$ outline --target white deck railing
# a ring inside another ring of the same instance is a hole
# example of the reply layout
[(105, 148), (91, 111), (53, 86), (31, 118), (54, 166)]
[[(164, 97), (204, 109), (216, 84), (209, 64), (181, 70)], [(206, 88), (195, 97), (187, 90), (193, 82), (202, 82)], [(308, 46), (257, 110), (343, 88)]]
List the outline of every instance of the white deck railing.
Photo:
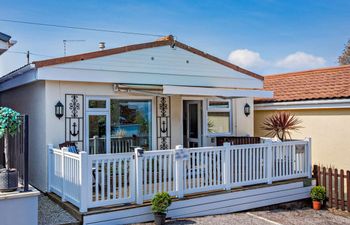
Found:
[(303, 177), (311, 177), (311, 143), (309, 138), (302, 141), (274, 142), (267, 140), (262, 144), (240, 145), (230, 145), (226, 143), (220, 147), (207, 147), (184, 149), (180, 146), (172, 150), (143, 151), (139, 148), (129, 153), (87, 155), (86, 151), (78, 154), (66, 152), (65, 150), (55, 149), (49, 146), (49, 184), (48, 189), (62, 197), (62, 201), (68, 201), (80, 208), (81, 212), (86, 212), (88, 208), (125, 203), (134, 203), (141, 204), (145, 201), (151, 199), (156, 192), (166, 191), (171, 195), (180, 198), (187, 194), (191, 194), (219, 190), (227, 190), (237, 187), (266, 183)]

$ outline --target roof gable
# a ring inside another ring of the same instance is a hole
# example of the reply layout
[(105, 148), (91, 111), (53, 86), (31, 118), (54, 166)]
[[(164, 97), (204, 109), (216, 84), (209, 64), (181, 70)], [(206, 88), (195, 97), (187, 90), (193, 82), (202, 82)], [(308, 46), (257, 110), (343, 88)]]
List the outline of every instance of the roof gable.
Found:
[(177, 41), (176, 41), (171, 35), (153, 42), (132, 45), (116, 48), (105, 50), (93, 52), (82, 54), (57, 58), (33, 62), (37, 68), (69, 63), (88, 60), (102, 57), (115, 55), (119, 54), (124, 53), (153, 48), (164, 46), (169, 46), (182, 49), (197, 55), (203, 57), (228, 68), (244, 74), (259, 80), (263, 80), (263, 77), (250, 71), (244, 69), (228, 62), (211, 55), (182, 43)]

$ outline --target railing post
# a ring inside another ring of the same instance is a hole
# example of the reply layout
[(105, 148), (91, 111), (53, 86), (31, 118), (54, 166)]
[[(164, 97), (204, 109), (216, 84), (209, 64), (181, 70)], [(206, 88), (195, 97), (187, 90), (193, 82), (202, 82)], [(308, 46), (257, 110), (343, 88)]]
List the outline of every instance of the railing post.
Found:
[(271, 139), (265, 139), (264, 142), (267, 146), (267, 158), (266, 162), (267, 176), (267, 182), (268, 184), (272, 184), (272, 169), (274, 165), (272, 164), (274, 163), (272, 155), (273, 155), (272, 141)]
[(175, 148), (175, 164), (176, 182), (176, 189), (177, 197), (179, 198), (183, 198), (184, 196), (184, 192), (183, 181), (184, 177), (183, 170), (183, 152), (184, 150), (182, 145), (177, 145)]
[(136, 186), (136, 204), (143, 204), (143, 163), (143, 154), (144, 150), (142, 148), (138, 147), (134, 149), (135, 153), (135, 168)]
[(312, 157), (311, 152), (312, 154), (311, 149), (311, 137), (307, 137), (303, 140), (307, 142), (307, 146), (305, 150), (306, 152), (306, 157), (307, 169), (306, 173), (307, 171), (308, 178), (312, 178)]
[(52, 163), (52, 156), (53, 144), (48, 144), (47, 161), (48, 159), (47, 164), (47, 168), (48, 166), (47, 171), (47, 192), (51, 192), (51, 182), (52, 172), (53, 172), (51, 167)]
[(62, 187), (62, 202), (65, 202), (66, 200), (65, 191), (66, 187), (65, 187), (66, 185), (65, 172), (64, 173), (65, 169), (65, 165), (64, 161), (65, 155), (65, 148), (61, 148), (62, 153), (61, 164), (61, 171)]
[(61, 171), (62, 187), (62, 192), (61, 201), (64, 202), (66, 201), (65, 196), (65, 182), (66, 184), (65, 179), (65, 148), (61, 148), (62, 153), (61, 164)]
[(80, 212), (85, 213), (83, 212), (87, 212), (87, 208), (88, 203), (87, 202), (89, 194), (88, 192), (89, 190), (89, 186), (92, 185), (88, 183), (88, 176), (92, 176), (91, 171), (89, 173), (88, 166), (88, 153), (84, 151), (82, 151), (79, 153), (80, 157), (80, 168), (79, 172), (80, 180)]
[(224, 165), (224, 188), (225, 190), (229, 190), (231, 189), (230, 184), (231, 171), (230, 166), (230, 158), (231, 160), (230, 153), (230, 143), (228, 142), (224, 142), (223, 147), (224, 145), (224, 157), (223, 161)]

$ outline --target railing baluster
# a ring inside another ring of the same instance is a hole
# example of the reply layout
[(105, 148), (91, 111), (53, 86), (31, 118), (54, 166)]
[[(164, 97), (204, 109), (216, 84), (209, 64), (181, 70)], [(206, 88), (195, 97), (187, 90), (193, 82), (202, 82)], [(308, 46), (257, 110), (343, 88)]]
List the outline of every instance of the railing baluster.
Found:
[(113, 199), (116, 199), (116, 159), (113, 159)]
[(123, 189), (122, 182), (122, 160), (120, 157), (118, 160), (118, 198), (122, 198), (122, 187)]

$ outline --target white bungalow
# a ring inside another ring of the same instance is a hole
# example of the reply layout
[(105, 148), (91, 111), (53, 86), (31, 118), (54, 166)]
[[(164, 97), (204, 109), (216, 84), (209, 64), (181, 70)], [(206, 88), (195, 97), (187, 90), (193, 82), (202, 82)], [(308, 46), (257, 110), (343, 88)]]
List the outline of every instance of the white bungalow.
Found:
[[(280, 143), (256, 143), (256, 138), (242, 138), (254, 135), (253, 97), (266, 98), (272, 97), (272, 92), (263, 90), (263, 77), (177, 41), (170, 36), (152, 42), (34, 62), (0, 78), (0, 103), (30, 116), (30, 183), (42, 191), (52, 192), (74, 205), (82, 214), (84, 224), (132, 223), (151, 220), (149, 205), (120, 210), (119, 204), (141, 204), (148, 201), (156, 192), (165, 191), (181, 199), (173, 204), (169, 212), (170, 217), (184, 217), (237, 211), (252, 208), (243, 206), (253, 202), (260, 206), (306, 198), (310, 189), (303, 180), (271, 186), (263, 186), (259, 189), (237, 192), (226, 192), (233, 188), (247, 185), (266, 184), (286, 180), (311, 176), (310, 149), (309, 140)], [(192, 194), (226, 190), (224, 194), (195, 198)], [(76, 145), (79, 153), (70, 152), (65, 148), (58, 148), (63, 143)], [(238, 204), (236, 199), (246, 195), (246, 200)], [(109, 206), (109, 212), (101, 213), (101, 207)], [(232, 145), (243, 141), (249, 141), (244, 145)], [(194, 199), (183, 200), (190, 193)], [(214, 200), (219, 203), (212, 209)]]

